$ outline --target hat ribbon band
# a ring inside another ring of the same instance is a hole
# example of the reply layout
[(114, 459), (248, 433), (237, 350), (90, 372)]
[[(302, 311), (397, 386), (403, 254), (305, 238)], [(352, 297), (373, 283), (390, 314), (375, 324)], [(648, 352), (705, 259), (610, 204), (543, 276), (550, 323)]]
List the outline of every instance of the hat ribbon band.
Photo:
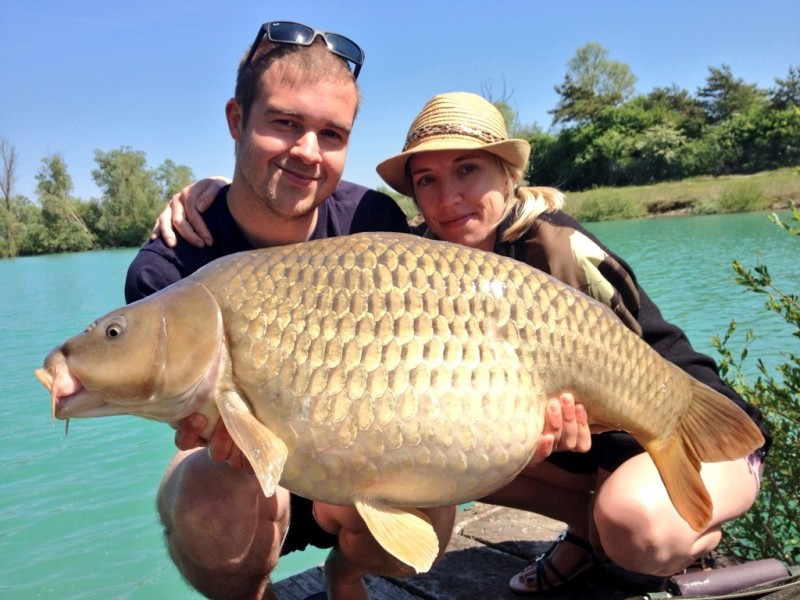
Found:
[(474, 138), (487, 143), (494, 143), (503, 141), (507, 138), (496, 135), (484, 130), (457, 125), (444, 124), (440, 125), (433, 125), (416, 129), (408, 134), (403, 150), (404, 152), (421, 139), (434, 136), (449, 135), (460, 135)]

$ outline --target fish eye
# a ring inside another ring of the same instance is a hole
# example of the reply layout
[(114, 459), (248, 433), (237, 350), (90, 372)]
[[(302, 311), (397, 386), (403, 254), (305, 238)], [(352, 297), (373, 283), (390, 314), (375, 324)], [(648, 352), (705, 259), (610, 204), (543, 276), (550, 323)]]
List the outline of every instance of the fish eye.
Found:
[(120, 317), (111, 321), (106, 325), (105, 332), (107, 338), (115, 338), (121, 335), (124, 331), (126, 323), (124, 318)]

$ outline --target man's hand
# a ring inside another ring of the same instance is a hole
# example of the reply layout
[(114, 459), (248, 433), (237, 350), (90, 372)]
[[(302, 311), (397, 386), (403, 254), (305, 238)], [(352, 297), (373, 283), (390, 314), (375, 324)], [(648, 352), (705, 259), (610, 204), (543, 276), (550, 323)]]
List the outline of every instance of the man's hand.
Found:
[(180, 422), (175, 434), (175, 444), (181, 451), (203, 446), (207, 447), (209, 457), (215, 462), (226, 462), (231, 468), (242, 468), (252, 472), (253, 470), (249, 462), (239, 448), (235, 445), (222, 420), (218, 420), (212, 432), (210, 440), (207, 440), (201, 436), (207, 425), (207, 419), (203, 414), (196, 413), (184, 419)]

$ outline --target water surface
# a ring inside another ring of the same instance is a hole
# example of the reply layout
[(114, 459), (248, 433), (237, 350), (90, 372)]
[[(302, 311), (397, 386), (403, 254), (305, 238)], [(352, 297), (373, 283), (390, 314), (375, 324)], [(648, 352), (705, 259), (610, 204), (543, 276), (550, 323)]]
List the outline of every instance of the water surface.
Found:
[[(69, 437), (64, 435), (63, 423), (51, 424), (47, 395), (32, 374), (52, 347), (82, 329), (98, 316), (122, 304), (124, 274), (134, 254), (133, 249), (0, 260), (0, 375), (4, 384), (3, 416), (0, 420), (0, 486), (0, 597), (34, 599), (149, 599), (200, 598), (183, 584), (164, 551), (154, 506), (155, 493), (164, 468), (174, 450), (172, 432), (167, 426), (131, 417), (71, 421)], [(734, 283), (731, 263), (734, 258), (753, 266), (760, 256), (786, 290), (800, 290), (800, 270), (796, 267), (799, 240), (777, 231), (764, 214), (760, 214), (629, 221), (593, 224), (589, 228), (633, 266), (638, 278), (669, 319), (683, 326), (697, 349), (713, 355), (709, 337), (724, 333), (731, 318), (760, 332), (750, 355), (765, 357), (771, 365), (781, 359), (780, 351), (792, 347), (796, 353), (798, 341), (761, 308), (765, 298), (745, 292)], [(277, 579), (319, 563), (325, 553), (319, 550), (311, 555), (293, 554), (281, 560)]]

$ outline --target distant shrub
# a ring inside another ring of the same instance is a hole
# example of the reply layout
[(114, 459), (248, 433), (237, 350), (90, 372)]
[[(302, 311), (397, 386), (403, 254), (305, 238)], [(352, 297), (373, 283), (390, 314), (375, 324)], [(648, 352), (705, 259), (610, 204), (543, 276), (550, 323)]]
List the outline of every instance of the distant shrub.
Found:
[(643, 204), (630, 197), (624, 197), (610, 190), (602, 193), (594, 194), (584, 200), (576, 210), (575, 217), (585, 222), (615, 220), (636, 218), (645, 216), (646, 210)]
[(717, 198), (705, 197), (696, 202), (692, 209), (692, 213), (696, 215), (705, 215), (718, 214), (722, 212)]
[(724, 192), (716, 201), (718, 207), (720, 212), (733, 212), (737, 213), (761, 210), (765, 208), (765, 204), (764, 195), (760, 187), (751, 182), (745, 182), (736, 185)]

